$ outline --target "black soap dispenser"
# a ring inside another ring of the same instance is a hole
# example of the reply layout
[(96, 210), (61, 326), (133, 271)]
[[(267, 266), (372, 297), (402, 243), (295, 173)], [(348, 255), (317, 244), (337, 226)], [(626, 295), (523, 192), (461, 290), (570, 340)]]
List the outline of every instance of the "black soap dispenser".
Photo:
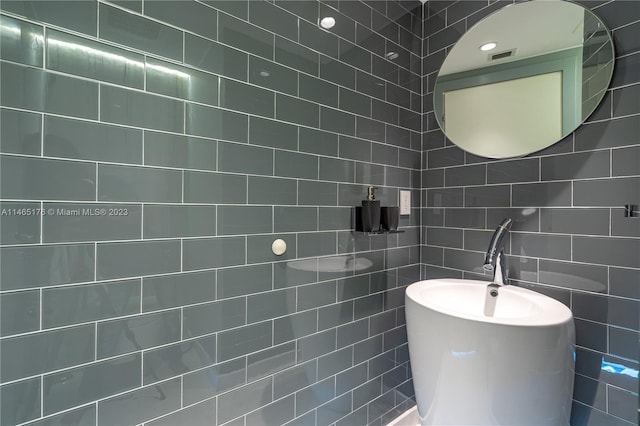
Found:
[(375, 200), (375, 192), (376, 187), (372, 186), (368, 186), (367, 200), (362, 200), (362, 207), (361, 211), (362, 217), (362, 227), (364, 232), (380, 232), (381, 214), (380, 200)]

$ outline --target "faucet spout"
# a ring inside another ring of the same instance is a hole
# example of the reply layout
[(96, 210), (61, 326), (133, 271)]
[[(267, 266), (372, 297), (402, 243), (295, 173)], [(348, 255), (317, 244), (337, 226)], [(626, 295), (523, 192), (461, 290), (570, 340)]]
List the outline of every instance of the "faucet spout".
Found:
[(505, 285), (508, 283), (507, 278), (507, 271), (504, 256), (504, 252), (505, 238), (512, 225), (512, 220), (506, 217), (497, 228), (494, 233), (490, 242), (485, 258), (483, 269), (487, 271), (494, 271), (493, 283), (500, 285)]

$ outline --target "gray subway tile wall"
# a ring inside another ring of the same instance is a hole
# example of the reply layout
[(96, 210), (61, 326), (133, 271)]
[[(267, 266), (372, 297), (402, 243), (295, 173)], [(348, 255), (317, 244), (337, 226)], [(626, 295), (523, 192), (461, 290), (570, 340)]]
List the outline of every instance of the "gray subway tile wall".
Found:
[[(437, 73), (448, 51), (463, 33), (483, 17), (511, 2), (441, 1), (426, 3), (423, 18), (423, 140), (424, 156), (422, 182), (422, 278), (457, 277), (490, 279), (478, 273), (492, 232), (505, 216), (515, 220), (506, 249), (512, 283), (536, 290), (556, 298), (569, 306), (575, 317), (577, 336), (575, 384), (571, 426), (632, 425), (638, 422), (638, 311), (640, 307), (640, 220), (624, 218), (622, 206), (640, 202), (639, 157), (640, 102), (630, 97), (639, 90), (637, 26), (640, 19), (640, 8), (630, 1), (579, 1), (600, 17), (612, 32), (616, 53), (616, 70), (603, 104), (582, 126), (552, 147), (520, 159), (490, 160), (463, 152), (444, 137), (433, 116), (432, 97)], [(632, 372), (631, 377), (616, 374), (615, 364)]]
[[(295, 424), (382, 424), (413, 405), (401, 295), (408, 284), (419, 279), (421, 131), (419, 117), (422, 4), (417, 1), (336, 2), (239, 0), (229, 1), (2, 1), (0, 5), (1, 131), (0, 316), (2, 424), (56, 425)], [(398, 189), (413, 190), (412, 217), (401, 221), (402, 236), (369, 236), (353, 232), (352, 207), (365, 197), (367, 185), (376, 184), (384, 204), (397, 204)], [(327, 31), (318, 27), (318, 17), (326, 13), (336, 16), (339, 24)], [(271, 253), (271, 242), (278, 237), (287, 241), (288, 251), (281, 257)], [(618, 175), (629, 176), (630, 164), (616, 159)], [(629, 94), (620, 92), (619, 111), (627, 111)], [(383, 58), (389, 48), (402, 54), (394, 63)], [(617, 333), (618, 347), (631, 337)], [(367, 268), (355, 268), (359, 258)]]

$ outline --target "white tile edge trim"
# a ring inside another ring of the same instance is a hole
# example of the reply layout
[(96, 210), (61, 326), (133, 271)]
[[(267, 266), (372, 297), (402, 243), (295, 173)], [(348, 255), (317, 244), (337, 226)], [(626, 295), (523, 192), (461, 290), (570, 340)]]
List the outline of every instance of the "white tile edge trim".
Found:
[(406, 411), (402, 414), (386, 425), (389, 426), (419, 426), (419, 418), (417, 410), (417, 406), (414, 407)]

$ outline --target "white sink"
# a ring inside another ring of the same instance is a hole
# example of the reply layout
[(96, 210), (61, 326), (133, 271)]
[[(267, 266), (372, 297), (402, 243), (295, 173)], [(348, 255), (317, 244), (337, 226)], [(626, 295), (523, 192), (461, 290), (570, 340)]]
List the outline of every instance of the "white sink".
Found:
[(437, 279), (417, 282), (407, 287), (405, 301), (406, 322), (412, 373), (420, 425), (568, 425), (573, 385), (575, 332), (571, 311), (563, 304), (547, 296), (525, 289), (512, 286), (499, 286), (497, 297), (491, 296), (487, 282), (455, 279)]
[[(572, 314), (568, 307), (554, 299), (533, 291), (513, 286), (504, 286), (498, 289), (499, 296), (495, 298), (487, 295), (487, 282), (469, 280), (447, 279), (425, 281), (409, 286), (406, 291), (406, 296), (419, 304), (444, 314), (450, 315), (471, 320), (491, 323), (534, 326), (560, 324), (572, 319)], [(485, 315), (486, 303), (496, 302), (492, 315)]]

